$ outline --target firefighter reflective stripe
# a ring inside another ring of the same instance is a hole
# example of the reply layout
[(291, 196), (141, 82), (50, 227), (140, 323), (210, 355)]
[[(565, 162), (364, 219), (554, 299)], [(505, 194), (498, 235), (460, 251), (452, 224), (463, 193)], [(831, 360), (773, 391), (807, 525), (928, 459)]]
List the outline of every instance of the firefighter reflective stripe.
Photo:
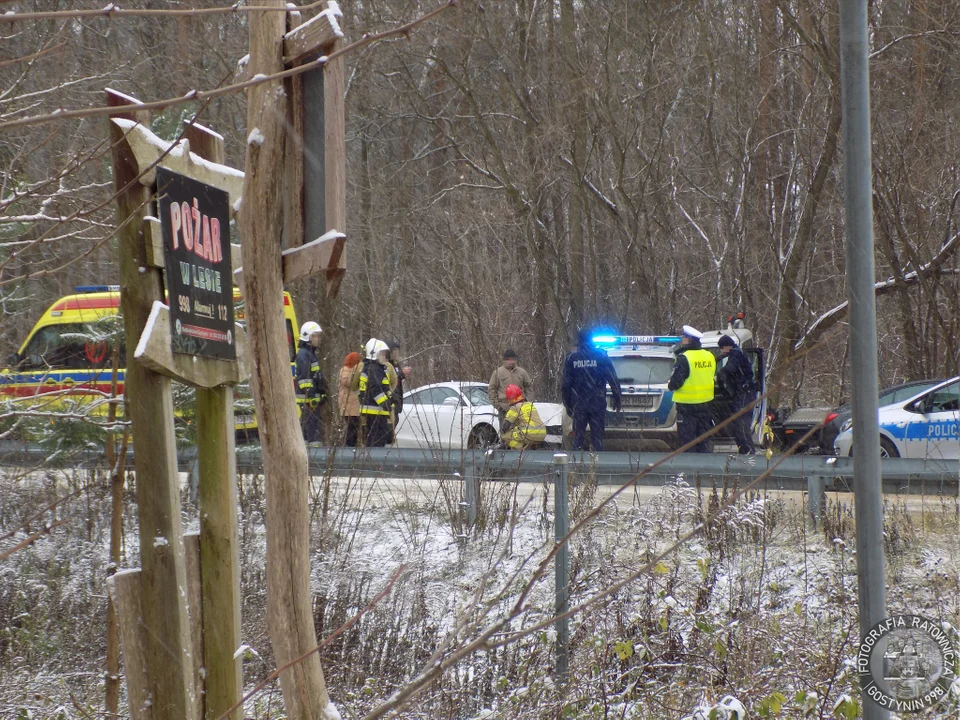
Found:
[(506, 432), (503, 438), (511, 449), (519, 449), (530, 445), (544, 442), (546, 435), (546, 429), (533, 403), (528, 402), (511, 405), (506, 415), (505, 422), (511, 424), (511, 429)]
[(313, 378), (303, 378), (298, 381), (298, 388), (301, 390), (308, 390), (312, 388), (314, 384)]
[(369, 377), (365, 370), (360, 375), (358, 387), (358, 393), (361, 399), (361, 404), (360, 413), (366, 415), (378, 415), (391, 416), (390, 408), (386, 404), (389, 398), (390, 384), (389, 380), (386, 376), (381, 380), (381, 384), (384, 389), (376, 395), (371, 398), (375, 404), (370, 404), (368, 397)]
[(681, 387), (674, 391), (673, 396), (674, 403), (689, 404), (699, 404), (709, 402), (714, 399), (714, 388), (716, 369), (716, 360), (710, 351), (702, 349), (686, 350), (683, 354), (689, 365), (690, 374)]

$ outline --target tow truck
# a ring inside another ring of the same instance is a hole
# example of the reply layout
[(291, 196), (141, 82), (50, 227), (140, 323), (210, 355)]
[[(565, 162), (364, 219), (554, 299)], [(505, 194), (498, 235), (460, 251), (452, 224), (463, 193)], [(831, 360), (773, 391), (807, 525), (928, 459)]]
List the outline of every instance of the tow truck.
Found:
[[(620, 450), (669, 451), (678, 448), (676, 412), (672, 393), (667, 387), (681, 339), (679, 335), (618, 335), (597, 332), (592, 339), (594, 346), (605, 351), (615, 367), (621, 387), (622, 409), (618, 414), (612, 410), (612, 393), (608, 390), (604, 443), (606, 448)], [(702, 346), (720, 359), (718, 341), (723, 334), (733, 338), (751, 361), (760, 396), (765, 390), (765, 351), (755, 345), (753, 332), (743, 326), (742, 318), (729, 318), (726, 329), (703, 332)], [(729, 416), (732, 399), (722, 394), (720, 388), (712, 405), (713, 416), (720, 421)], [(763, 423), (766, 413), (766, 400), (754, 407), (752, 425), (755, 442), (761, 444)], [(711, 440), (713, 451), (736, 452), (736, 445), (729, 433), (720, 430)], [(572, 447), (572, 419), (564, 412), (563, 427), (564, 446)]]

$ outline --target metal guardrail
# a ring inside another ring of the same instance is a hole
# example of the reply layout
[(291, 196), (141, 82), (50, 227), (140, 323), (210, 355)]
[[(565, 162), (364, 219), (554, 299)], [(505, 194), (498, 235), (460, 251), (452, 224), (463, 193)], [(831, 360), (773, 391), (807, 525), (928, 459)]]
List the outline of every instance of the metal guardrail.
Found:
[[(554, 451), (468, 450), (445, 450), (382, 448), (309, 447), (309, 458), (312, 474), (365, 475), (404, 478), (478, 477), (487, 480), (541, 482), (553, 472)], [(691, 484), (698, 476), (702, 484), (737, 477), (740, 488), (780, 462), (763, 484), (764, 488), (797, 491), (809, 489), (809, 480), (814, 477), (827, 490), (853, 490), (853, 458), (833, 458), (815, 455), (767, 458), (763, 455), (689, 454), (677, 456), (648, 471), (639, 481), (640, 485), (657, 486), (673, 480), (682, 474)], [(957, 460), (885, 459), (881, 463), (883, 492), (897, 494), (934, 494), (957, 495), (960, 464)], [(620, 484), (664, 459), (665, 454), (617, 452), (588, 453), (568, 452), (571, 475), (591, 474), (600, 485)], [(56, 453), (36, 446), (2, 442), (0, 446), (0, 465), (28, 468), (51, 467), (104, 467), (104, 454), (95, 451)], [(237, 470), (244, 474), (261, 474), (263, 469), (259, 446), (242, 446), (237, 449)], [(181, 471), (188, 472), (195, 466), (196, 448), (187, 448), (180, 451), (178, 458)], [(127, 467), (134, 467), (129, 457)]]

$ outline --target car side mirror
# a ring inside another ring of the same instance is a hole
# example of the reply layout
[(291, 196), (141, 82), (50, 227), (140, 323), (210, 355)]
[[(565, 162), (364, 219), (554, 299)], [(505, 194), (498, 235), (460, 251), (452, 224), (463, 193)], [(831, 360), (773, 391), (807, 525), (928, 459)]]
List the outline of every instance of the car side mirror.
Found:
[(447, 407), (456, 407), (460, 405), (460, 400), (455, 397), (448, 397), (443, 400), (442, 406)]

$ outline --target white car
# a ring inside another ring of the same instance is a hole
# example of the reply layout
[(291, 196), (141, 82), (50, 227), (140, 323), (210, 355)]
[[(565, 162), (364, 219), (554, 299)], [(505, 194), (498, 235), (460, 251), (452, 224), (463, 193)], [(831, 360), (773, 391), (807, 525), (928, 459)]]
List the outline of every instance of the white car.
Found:
[[(395, 447), (465, 448), (482, 448), (499, 443), (499, 421), (497, 411), (488, 400), (488, 384), (480, 382), (443, 382), (416, 388), (405, 393), (403, 411), (399, 418), (395, 435)], [(538, 402), (534, 404), (547, 429), (546, 444), (559, 446), (561, 442), (562, 404)]]
[[(960, 424), (960, 378), (953, 378), (909, 399), (879, 408), (881, 456), (928, 459), (960, 459), (960, 436), (957, 429)], [(847, 428), (837, 436), (834, 449), (838, 456), (851, 456), (853, 452), (853, 440), (852, 429)]]

